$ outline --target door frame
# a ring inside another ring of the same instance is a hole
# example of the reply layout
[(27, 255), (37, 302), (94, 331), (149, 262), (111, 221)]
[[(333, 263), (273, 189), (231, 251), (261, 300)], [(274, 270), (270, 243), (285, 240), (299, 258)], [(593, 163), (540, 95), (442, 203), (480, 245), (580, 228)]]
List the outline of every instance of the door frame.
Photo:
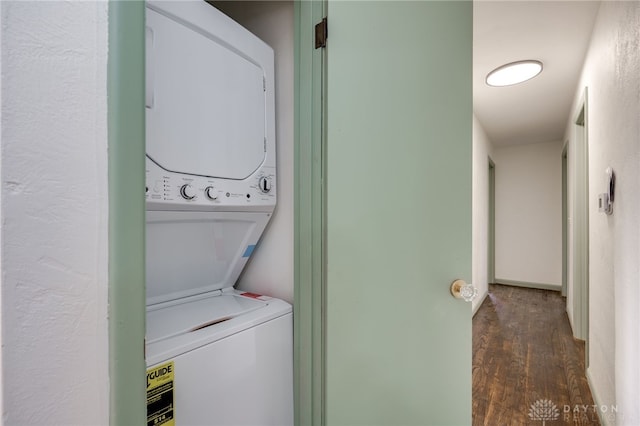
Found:
[(321, 425), (325, 423), (325, 356), (324, 352), (325, 332), (324, 316), (325, 308), (325, 186), (324, 182), (325, 170), (325, 102), (326, 48), (315, 48), (315, 27), (327, 14), (327, 1), (305, 1), (295, 0), (294, 5), (295, 28), (294, 39), (294, 66), (295, 70), (294, 99), (294, 129), (295, 134), (294, 173), (295, 178), (294, 195), (294, 253), (294, 389), (295, 425)]
[[(144, 97), (144, 50), (145, 2), (125, 2), (109, 0), (109, 69), (107, 79), (109, 97), (108, 112), (109, 138), (109, 302), (110, 425), (146, 424), (146, 395), (143, 378), (146, 371), (144, 356), (145, 317), (144, 248), (145, 211), (143, 193), (144, 184), (145, 126)], [(324, 49), (314, 49), (315, 26), (327, 13), (327, 1), (294, 1), (294, 68), (295, 72), (294, 101), (295, 154), (294, 221), (295, 256), (294, 263), (294, 352), (295, 424), (320, 425), (324, 423), (324, 281), (324, 213), (324, 186), (323, 178), (324, 156), (324, 106), (325, 86), (323, 81), (326, 64)]]
[(573, 243), (573, 331), (576, 338), (586, 341), (587, 349), (584, 354), (588, 354), (589, 298), (589, 183), (588, 138), (588, 119), (587, 88), (585, 88), (573, 120), (574, 126), (574, 157), (573, 161), (574, 169)]
[(488, 239), (488, 246), (487, 259), (488, 263), (487, 276), (488, 284), (494, 284), (496, 275), (495, 271), (495, 220), (495, 164), (489, 155), (488, 160), (488, 205)]
[(146, 424), (146, 404), (144, 343), (145, 339), (145, 205), (144, 197), (145, 179), (145, 109), (144, 105), (145, 53), (145, 2), (109, 0), (107, 89), (108, 93), (108, 121), (109, 259), (109, 392), (109, 425), (137, 425)]
[(569, 267), (568, 262), (568, 235), (567, 235), (569, 227), (568, 220), (568, 175), (567, 177), (568, 169), (568, 141), (566, 141), (563, 147), (561, 156), (562, 168), (562, 221), (561, 219), (562, 227), (562, 285), (561, 294), (565, 297), (567, 296), (568, 276), (568, 271)]

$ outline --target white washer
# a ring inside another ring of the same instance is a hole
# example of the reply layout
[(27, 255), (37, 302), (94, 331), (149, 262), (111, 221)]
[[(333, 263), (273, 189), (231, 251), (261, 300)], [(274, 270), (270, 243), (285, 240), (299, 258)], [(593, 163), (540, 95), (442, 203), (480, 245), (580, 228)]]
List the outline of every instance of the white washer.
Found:
[(272, 49), (246, 30), (204, 1), (160, 1), (147, 1), (146, 174), (146, 242), (147, 321), (146, 346), (149, 425), (293, 425), (292, 306), (281, 300), (239, 291), (233, 287), (256, 246), (275, 208), (277, 189), (275, 155), (274, 58)]

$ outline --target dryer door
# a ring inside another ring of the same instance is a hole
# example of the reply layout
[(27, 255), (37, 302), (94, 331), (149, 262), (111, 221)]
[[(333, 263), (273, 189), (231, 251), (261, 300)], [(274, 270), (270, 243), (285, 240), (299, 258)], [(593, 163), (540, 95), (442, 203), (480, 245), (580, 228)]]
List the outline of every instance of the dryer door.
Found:
[[(233, 40), (226, 40), (214, 21), (208, 29), (196, 27), (184, 21), (179, 21), (147, 8), (146, 52), (147, 68), (147, 111), (146, 116), (147, 156), (167, 171), (205, 176), (234, 179), (245, 179), (258, 169), (265, 159), (265, 73), (261, 66), (233, 47)], [(216, 11), (213, 17), (225, 16)], [(255, 37), (248, 32), (247, 37)]]

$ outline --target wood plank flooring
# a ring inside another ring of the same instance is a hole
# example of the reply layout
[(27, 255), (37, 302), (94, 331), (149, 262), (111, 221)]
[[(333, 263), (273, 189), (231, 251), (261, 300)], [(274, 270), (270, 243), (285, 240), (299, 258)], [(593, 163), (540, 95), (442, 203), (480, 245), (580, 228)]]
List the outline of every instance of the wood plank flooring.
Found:
[(544, 425), (550, 426), (567, 424), (578, 425), (599, 425), (598, 417), (593, 408), (594, 403), (584, 372), (584, 342), (573, 339), (565, 307), (565, 300), (558, 292), (490, 284), (489, 293), (473, 320), (473, 425)]

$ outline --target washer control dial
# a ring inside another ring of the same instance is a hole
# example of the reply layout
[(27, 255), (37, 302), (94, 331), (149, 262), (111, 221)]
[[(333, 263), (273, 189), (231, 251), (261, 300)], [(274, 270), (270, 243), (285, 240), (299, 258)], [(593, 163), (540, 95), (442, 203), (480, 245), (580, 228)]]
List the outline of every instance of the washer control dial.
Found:
[(266, 193), (270, 192), (271, 190), (271, 180), (266, 177), (261, 177), (259, 181), (259, 188), (261, 192)]
[(195, 198), (196, 194), (194, 188), (189, 184), (185, 184), (180, 188), (180, 193), (183, 198), (187, 200), (191, 200)]
[(213, 186), (207, 186), (204, 191), (206, 196), (209, 200), (215, 200), (219, 197), (218, 196), (217, 192)]

